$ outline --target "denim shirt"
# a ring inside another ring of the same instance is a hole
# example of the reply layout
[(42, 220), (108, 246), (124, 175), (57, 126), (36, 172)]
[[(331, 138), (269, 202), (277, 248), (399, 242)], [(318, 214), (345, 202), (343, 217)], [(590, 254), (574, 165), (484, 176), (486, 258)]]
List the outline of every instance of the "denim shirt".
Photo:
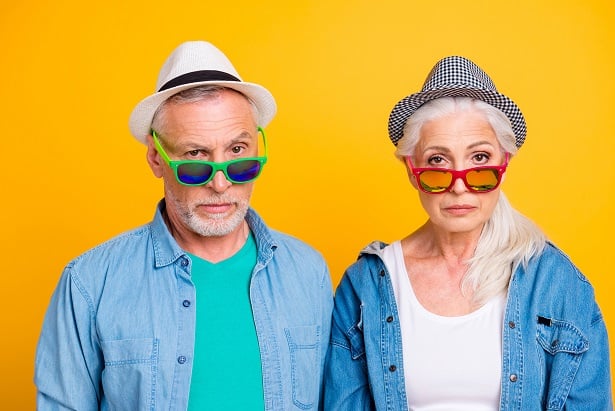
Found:
[[(195, 288), (190, 278), (191, 260), (171, 236), (162, 217), (164, 199), (159, 205), (152, 222), (93, 248), (67, 265), (48, 307), (37, 349), (34, 380), (37, 387), (37, 410), (187, 410), (195, 337)], [(258, 255), (249, 290), (262, 364), (265, 410), (322, 410), (323, 365), (329, 340), (333, 294), (328, 268), (320, 254), (299, 240), (267, 228), (251, 208), (246, 219), (257, 243)], [(233, 327), (233, 315), (228, 312), (229, 327)]]
[[(534, 411), (538, 410), (597, 411), (612, 410), (609, 347), (605, 323), (595, 300), (592, 286), (566, 256), (549, 242), (542, 254), (532, 259), (527, 268), (519, 267), (511, 278), (503, 324), (500, 410)], [(366, 248), (357, 262), (348, 268), (336, 292), (330, 345), (325, 367), (325, 409), (338, 411), (379, 410), (408, 410), (403, 368), (401, 331), (391, 278), (380, 256), (384, 243), (375, 242)]]

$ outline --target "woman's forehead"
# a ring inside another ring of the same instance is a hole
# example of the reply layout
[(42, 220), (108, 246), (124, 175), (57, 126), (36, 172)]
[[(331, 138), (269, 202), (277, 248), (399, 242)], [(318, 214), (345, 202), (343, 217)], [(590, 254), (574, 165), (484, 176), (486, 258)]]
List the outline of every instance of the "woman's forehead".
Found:
[(464, 112), (460, 113), (452, 113), (426, 122), (421, 129), (417, 149), (425, 149), (428, 147), (440, 147), (448, 149), (459, 148), (470, 148), (482, 145), (499, 145), (496, 134), (491, 125), (485, 117), (479, 113), (473, 112)]

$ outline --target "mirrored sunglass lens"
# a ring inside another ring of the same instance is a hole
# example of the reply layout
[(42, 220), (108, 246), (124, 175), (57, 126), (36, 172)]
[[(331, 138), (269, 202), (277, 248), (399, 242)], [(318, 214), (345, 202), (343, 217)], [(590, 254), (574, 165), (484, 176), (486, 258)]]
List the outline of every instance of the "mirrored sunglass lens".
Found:
[(422, 188), (426, 191), (435, 193), (444, 191), (450, 186), (452, 179), (452, 174), (447, 171), (425, 171), (420, 174), (420, 178), (419, 178)]
[(178, 166), (177, 171), (177, 176), (180, 181), (185, 184), (202, 184), (206, 182), (210, 177), (212, 173), (212, 166), (206, 164), (192, 163), (186, 163)]
[(498, 183), (498, 171), (495, 169), (484, 169), (482, 170), (477, 170), (471, 171), (466, 174), (466, 180), (468, 184), (473, 190), (478, 191), (487, 191), (493, 189)]
[(236, 182), (246, 182), (250, 181), (254, 179), (258, 176), (260, 172), (261, 166), (260, 162), (256, 160), (244, 160), (229, 164), (227, 168), (227, 173), (229, 178)]

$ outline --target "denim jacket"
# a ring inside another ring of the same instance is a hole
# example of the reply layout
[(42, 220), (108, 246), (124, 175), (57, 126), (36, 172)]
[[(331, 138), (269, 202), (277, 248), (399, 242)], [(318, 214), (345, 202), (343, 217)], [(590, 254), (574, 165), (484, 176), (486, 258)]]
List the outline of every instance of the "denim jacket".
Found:
[[(512, 277), (509, 286), (502, 338), (502, 372), (500, 410), (534, 411), (538, 410), (597, 411), (612, 410), (609, 347), (604, 320), (595, 301), (593, 289), (587, 280), (562, 252), (549, 243), (542, 254), (532, 259), (527, 268), (519, 267)], [(363, 250), (359, 260), (349, 267), (336, 291), (330, 346), (325, 367), (325, 409), (338, 411), (381, 410), (408, 410), (403, 368), (401, 334), (392, 282), (381, 257), (381, 249), (386, 245), (375, 242)]]
[[(171, 236), (161, 215), (165, 205), (162, 200), (151, 223), (123, 234), (90, 250), (67, 265), (48, 307), (37, 349), (34, 380), (37, 387), (37, 410), (187, 410), (195, 339), (195, 288), (190, 278), (191, 260)], [(324, 358), (328, 347), (333, 296), (328, 268), (320, 254), (297, 239), (268, 229), (253, 210), (249, 210), (246, 219), (257, 243), (258, 254), (249, 289), (262, 364), (265, 411), (323, 409), (321, 403)]]

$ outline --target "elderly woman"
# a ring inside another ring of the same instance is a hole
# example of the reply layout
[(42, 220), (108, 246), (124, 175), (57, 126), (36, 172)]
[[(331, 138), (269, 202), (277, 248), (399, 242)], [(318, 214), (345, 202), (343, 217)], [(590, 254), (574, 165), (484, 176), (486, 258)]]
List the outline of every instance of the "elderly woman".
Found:
[(325, 409), (333, 411), (382, 410), (478, 411), (485, 410), (611, 410), (612, 403), (607, 332), (590, 283), (561, 250), (547, 240), (537, 226), (513, 209), (500, 189), (508, 164), (526, 139), (525, 119), (514, 102), (497, 91), (491, 79), (470, 60), (455, 56), (439, 60), (428, 76), (422, 90), (403, 99), (391, 110), (388, 133), (426, 212), (427, 222), (408, 236), (389, 245), (375, 242), (363, 250), (358, 261), (348, 268), (336, 292), (331, 341), (326, 366)]

